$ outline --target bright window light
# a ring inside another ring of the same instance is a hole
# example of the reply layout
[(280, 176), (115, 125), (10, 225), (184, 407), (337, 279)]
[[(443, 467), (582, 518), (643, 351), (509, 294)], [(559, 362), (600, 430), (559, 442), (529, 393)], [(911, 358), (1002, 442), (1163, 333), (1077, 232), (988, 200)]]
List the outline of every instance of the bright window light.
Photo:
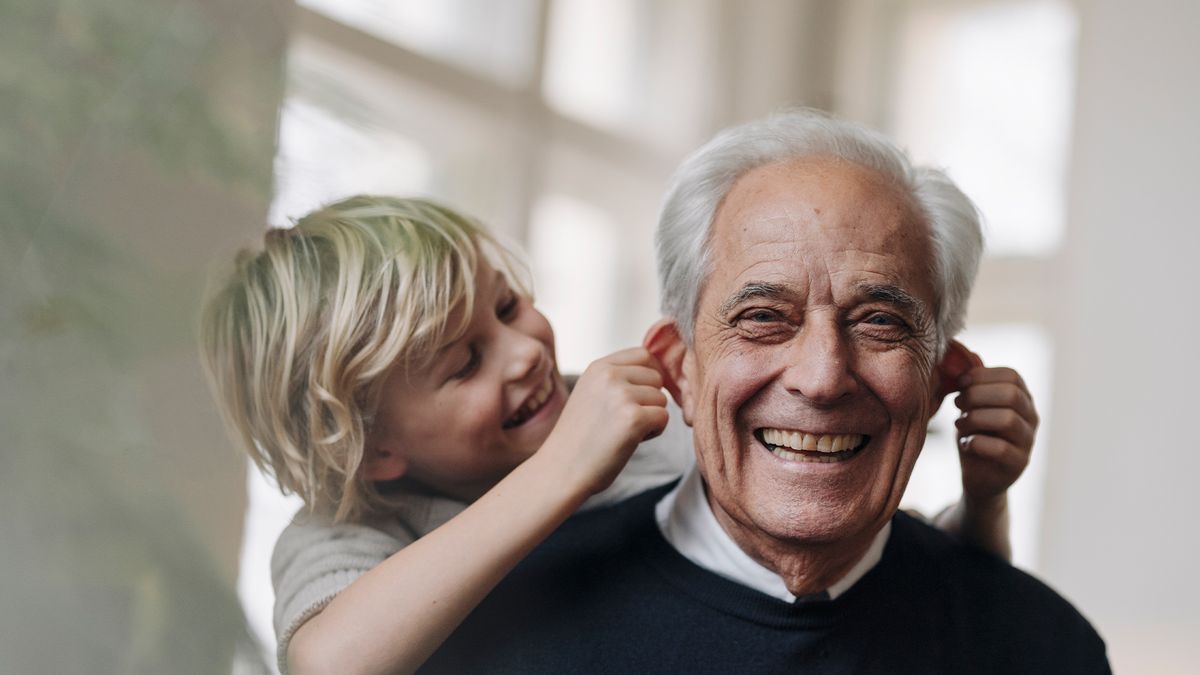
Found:
[(273, 622), (274, 593), (270, 570), (270, 561), (276, 540), (293, 516), (303, 505), (303, 501), (296, 495), (283, 496), (273, 481), (266, 478), (252, 463), (248, 463), (247, 485), (248, 503), (240, 553), (237, 592), (248, 622), (264, 649), (264, 659), (276, 673), (275, 636)]
[(894, 133), (918, 161), (943, 166), (984, 212), (988, 228), (990, 255), (1049, 255), (1061, 241), (1064, 220), (1066, 168), (1071, 113), (1077, 24), (1074, 11), (1065, 0), (1007, 0), (974, 2), (908, 2), (898, 38), (900, 43), (894, 102)]
[(550, 19), (543, 91), (549, 104), (563, 113), (600, 127), (615, 129), (627, 127), (635, 107), (637, 52), (638, 7), (634, 0), (558, 0), (554, 4)]
[(324, 204), (342, 197), (363, 193), (394, 194), (406, 195), (427, 190), (430, 182), (430, 162), (424, 149), (411, 140), (383, 129), (356, 127), (322, 107), (292, 96), (284, 105), (280, 122), (280, 146), (276, 161), (276, 189), (269, 218), (273, 225), (282, 226)]
[(391, 0), (300, 0), (300, 4), (371, 34), (429, 57), (455, 64), (510, 85), (519, 85), (528, 80), (536, 37), (533, 32), (538, 4), (536, 0)]
[(611, 318), (616, 312), (616, 290), (619, 285), (619, 263), (621, 259), (615, 223), (604, 211), (587, 203), (562, 195), (550, 195), (538, 201), (534, 209), (529, 236), (533, 271), (537, 295), (537, 305), (547, 316), (555, 330), (557, 352), (560, 370), (565, 373), (581, 373), (591, 361), (604, 355), (610, 342)]

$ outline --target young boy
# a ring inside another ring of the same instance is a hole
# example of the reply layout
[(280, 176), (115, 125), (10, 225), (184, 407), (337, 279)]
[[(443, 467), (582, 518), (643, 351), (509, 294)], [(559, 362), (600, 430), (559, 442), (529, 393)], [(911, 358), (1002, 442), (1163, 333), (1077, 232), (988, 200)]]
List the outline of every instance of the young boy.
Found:
[[(678, 422), (667, 427), (668, 411), (657, 364), (643, 348), (626, 349), (592, 363), (571, 390), (556, 369), (553, 332), (518, 276), (514, 257), (473, 221), (428, 201), (356, 196), (316, 211), (288, 230), (268, 231), (262, 252), (240, 254), (233, 278), (209, 301), (203, 322), (204, 359), (227, 422), (255, 462), (308, 505), (280, 537), (273, 559), (280, 668), (285, 672), (407, 672), (416, 669), (509, 570), (566, 518), (583, 505), (608, 503), (677, 477), (691, 460), (687, 429)], [(964, 501), (946, 513), (941, 526), (1007, 556), (1006, 489), (1023, 470), (1030, 443), (1016, 443), (1019, 462), (964, 454)], [(972, 382), (990, 383), (982, 399), (966, 389), (959, 406), (970, 410), (974, 398), (998, 408), (993, 368), (971, 369)], [(1012, 436), (1000, 423), (971, 426), (975, 438)], [(1019, 379), (1005, 383), (1005, 394), (1023, 394)]]

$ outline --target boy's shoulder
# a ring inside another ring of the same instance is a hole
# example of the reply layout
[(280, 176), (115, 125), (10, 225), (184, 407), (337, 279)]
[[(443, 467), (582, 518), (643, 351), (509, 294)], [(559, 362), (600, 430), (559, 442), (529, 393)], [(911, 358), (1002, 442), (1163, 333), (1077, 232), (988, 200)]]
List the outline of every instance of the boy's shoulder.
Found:
[(382, 560), (451, 519), (465, 508), (465, 504), (456, 500), (409, 490), (396, 489), (388, 496), (394, 507), (391, 513), (374, 516), (355, 522), (334, 522), (332, 514), (303, 508), (296, 513), (277, 539), (272, 558), (272, 575), (298, 564), (307, 566), (321, 560), (332, 559), (339, 565), (355, 559)]

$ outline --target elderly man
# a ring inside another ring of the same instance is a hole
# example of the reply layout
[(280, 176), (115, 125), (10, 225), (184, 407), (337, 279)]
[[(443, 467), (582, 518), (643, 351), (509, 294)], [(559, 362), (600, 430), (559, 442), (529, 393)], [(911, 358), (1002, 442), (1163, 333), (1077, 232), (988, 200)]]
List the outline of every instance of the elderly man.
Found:
[(725, 131), (684, 162), (666, 202), (657, 239), (665, 315), (647, 335), (646, 345), (663, 363), (668, 386), (694, 432), (697, 467), (673, 487), (666, 486), (571, 522), (522, 563), (427, 664), (428, 670), (526, 672), (1108, 672), (1104, 645), (1090, 625), (1052, 590), (999, 560), (969, 548), (897, 510), (931, 418), (944, 394), (969, 364), (952, 337), (960, 329), (981, 249), (979, 226), (972, 203), (940, 172), (913, 168), (892, 144), (873, 132), (808, 111), (795, 111)]

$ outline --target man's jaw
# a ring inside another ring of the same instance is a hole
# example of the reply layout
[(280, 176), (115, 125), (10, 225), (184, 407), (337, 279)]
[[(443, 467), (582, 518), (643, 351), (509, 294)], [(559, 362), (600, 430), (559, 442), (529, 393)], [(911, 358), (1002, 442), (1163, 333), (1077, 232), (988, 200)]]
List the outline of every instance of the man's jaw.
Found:
[(870, 441), (870, 436), (857, 433), (817, 433), (800, 430), (768, 427), (762, 427), (755, 430), (754, 436), (763, 447), (777, 457), (786, 461), (797, 462), (834, 463), (845, 461), (857, 456)]

